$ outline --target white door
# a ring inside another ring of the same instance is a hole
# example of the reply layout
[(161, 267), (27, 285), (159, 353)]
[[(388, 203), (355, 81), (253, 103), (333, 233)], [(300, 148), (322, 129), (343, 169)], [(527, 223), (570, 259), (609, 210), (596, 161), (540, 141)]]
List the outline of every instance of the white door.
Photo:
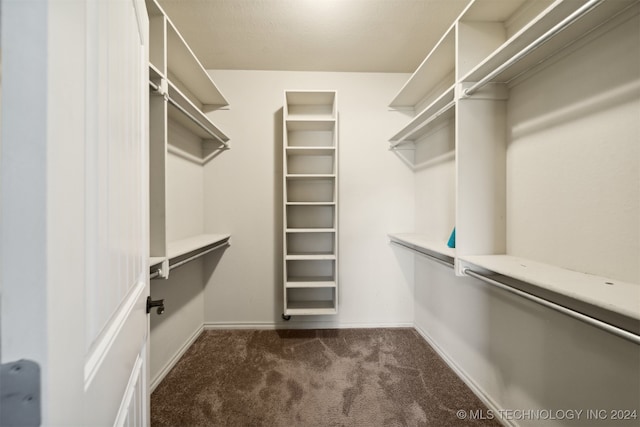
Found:
[(148, 337), (149, 332), (146, 299), (149, 294), (148, 261), (148, 72), (148, 23), (144, 0), (2, 0), (2, 112), (0, 146), (0, 222), (1, 362), (29, 359), (39, 364), (41, 393), (26, 404), (28, 411), (40, 407), (42, 425), (80, 426), (149, 425), (149, 409), (147, 385)]

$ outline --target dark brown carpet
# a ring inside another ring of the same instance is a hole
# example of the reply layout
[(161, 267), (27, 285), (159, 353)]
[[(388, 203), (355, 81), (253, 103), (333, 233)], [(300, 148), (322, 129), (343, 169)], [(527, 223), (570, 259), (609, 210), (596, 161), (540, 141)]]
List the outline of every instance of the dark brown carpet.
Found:
[(151, 395), (151, 426), (369, 426), (498, 426), (497, 421), (485, 420), (473, 421), (457, 419), (456, 410), (488, 410), (413, 329), (343, 329), (339, 330), (255, 330), (205, 331)]

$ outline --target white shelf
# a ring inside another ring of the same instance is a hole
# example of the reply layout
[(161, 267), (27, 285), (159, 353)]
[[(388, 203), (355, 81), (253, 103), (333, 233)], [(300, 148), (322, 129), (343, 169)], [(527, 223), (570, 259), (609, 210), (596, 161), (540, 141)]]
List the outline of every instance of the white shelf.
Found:
[(177, 30), (169, 18), (167, 18), (167, 66), (170, 74), (169, 79), (173, 74), (203, 105), (210, 105), (220, 107), (228, 105), (228, 102), (217, 87), (191, 49)]
[[(519, 61), (489, 81), (494, 82), (508, 82), (534, 67), (534, 66), (564, 49), (570, 44), (581, 38), (636, 2), (635, 0), (617, 0), (604, 2)], [(462, 82), (475, 82), (479, 81), (503, 64), (580, 7), (584, 3), (567, 0), (557, 0), (520, 30), (502, 44), (497, 49), (462, 78)], [(495, 6), (495, 1), (487, 0), (478, 0), (462, 15), (461, 20), (477, 21), (483, 19), (493, 19), (484, 16), (487, 10)], [(503, 11), (505, 16), (515, 11), (509, 9)], [(520, 4), (513, 2), (513, 7)], [(509, 16), (503, 18), (508, 21)]]
[(290, 119), (288, 118), (285, 120), (286, 124), (286, 129), (289, 131), (329, 131), (334, 129), (336, 124), (335, 119), (328, 119), (324, 118), (310, 119), (306, 117), (298, 119)]
[(149, 266), (152, 267), (156, 266), (160, 264), (166, 260), (166, 257), (150, 257), (149, 260)]
[(439, 241), (428, 238), (425, 234), (411, 233), (395, 233), (388, 235), (391, 241), (399, 242), (406, 246), (429, 252), (451, 258), (455, 258), (455, 248), (449, 248), (446, 241)]
[(174, 259), (183, 255), (202, 249), (228, 241), (230, 237), (230, 234), (203, 234), (201, 235), (195, 236), (180, 240), (168, 243), (168, 259)]
[(286, 202), (287, 207), (288, 206), (334, 206), (337, 204), (334, 202)]
[(331, 276), (313, 276), (297, 277), (289, 277), (285, 283), (286, 288), (336, 288), (336, 283)]
[(640, 284), (626, 282), (599, 276), (578, 272), (531, 260), (507, 255), (489, 255), (487, 256), (464, 256), (461, 260), (502, 275), (507, 276), (606, 310), (624, 315), (640, 321)]
[(336, 228), (287, 228), (285, 233), (331, 233), (336, 232)]
[(333, 301), (323, 301), (289, 301), (284, 314), (287, 315), (332, 315), (337, 314), (337, 309)]
[[(217, 142), (224, 141), (225, 143), (229, 141), (229, 137), (226, 135), (197, 107), (170, 81), (168, 81), (168, 93), (170, 98), (200, 122), (204, 127), (198, 125), (181, 111), (170, 103), (168, 109), (169, 117), (182, 125), (199, 137), (206, 140), (212, 140)], [(216, 135), (220, 141), (217, 141), (211, 134)]]
[(328, 180), (337, 178), (335, 174), (287, 174), (286, 177), (287, 180)]
[(304, 155), (315, 156), (329, 156), (335, 154), (335, 147), (331, 146), (322, 147), (300, 146), (286, 146), (286, 152), (288, 156)]
[[(449, 76), (453, 76), (455, 64), (455, 27), (453, 24), (428, 55), (390, 103), (389, 107), (396, 109), (404, 109), (409, 108), (413, 109), (439, 85)], [(453, 84), (453, 78), (452, 78), (447, 86)]]
[(442, 123), (451, 119), (455, 115), (454, 86), (452, 86), (415, 117), (396, 134), (390, 140), (392, 147), (405, 142), (415, 142), (427, 134)]
[(309, 253), (307, 254), (287, 254), (285, 257), (286, 260), (291, 261), (314, 260), (335, 260), (337, 255), (330, 253), (325, 254), (319, 253)]

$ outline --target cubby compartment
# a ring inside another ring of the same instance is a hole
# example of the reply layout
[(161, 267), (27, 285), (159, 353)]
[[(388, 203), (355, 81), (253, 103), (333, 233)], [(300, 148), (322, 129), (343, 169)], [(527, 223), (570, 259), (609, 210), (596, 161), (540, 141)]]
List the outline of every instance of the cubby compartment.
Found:
[(297, 178), (287, 177), (286, 188), (287, 202), (334, 202), (335, 182), (335, 178)]
[(310, 228), (333, 229), (335, 225), (335, 205), (287, 205), (286, 210), (287, 208), (287, 225), (286, 223), (287, 230), (292, 229), (306, 229)]
[(286, 128), (287, 144), (288, 147), (335, 147), (335, 130), (336, 122), (333, 120), (317, 120), (313, 121), (305, 120), (286, 120), (285, 124)]
[(327, 118), (331, 119), (335, 118), (336, 110), (336, 96), (335, 92), (329, 91), (318, 91), (300, 92), (288, 91), (285, 95), (285, 100), (286, 112), (289, 119)]
[(302, 231), (291, 231), (286, 234), (286, 255), (302, 255), (325, 254), (336, 254), (336, 248), (335, 233), (331, 232), (313, 231), (314, 232)]
[(336, 170), (335, 147), (324, 148), (308, 147), (299, 147), (297, 148), (288, 148), (286, 151), (286, 170), (287, 174), (334, 174)]
[(288, 288), (285, 290), (286, 300), (286, 315), (320, 315), (337, 314), (337, 289), (333, 287), (317, 287), (315, 288)]

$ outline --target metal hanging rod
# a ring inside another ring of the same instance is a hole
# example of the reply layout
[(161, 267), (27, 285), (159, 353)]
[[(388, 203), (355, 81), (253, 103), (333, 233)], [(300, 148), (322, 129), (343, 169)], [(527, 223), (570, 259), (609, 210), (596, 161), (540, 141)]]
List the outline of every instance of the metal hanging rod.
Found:
[(151, 280), (155, 279), (161, 275), (161, 268), (150, 273), (150, 280)]
[(207, 126), (189, 112), (177, 102), (170, 97), (167, 93), (161, 91), (160, 87), (153, 82), (149, 81), (149, 86), (156, 92), (166, 96), (167, 101), (202, 129), (211, 136), (223, 145), (226, 149), (230, 148), (227, 142), (223, 140), (217, 135), (210, 130)]
[(465, 96), (470, 96), (491, 81), (495, 77), (513, 65), (524, 57), (529, 54), (580, 18), (603, 2), (605, 0), (591, 0), (586, 3), (550, 29), (522, 50), (501, 65), (482, 79), (463, 91)]
[(423, 251), (411, 246), (407, 245), (403, 243), (392, 240), (390, 240), (390, 243), (397, 246), (414, 251), (418, 254), (423, 256), (435, 262), (445, 266), (453, 269), (454, 267), (453, 263), (448, 262), (437, 257), (427, 252)]
[(634, 333), (602, 321), (592, 317), (542, 298), (536, 296), (532, 294), (522, 291), (483, 275), (468, 268), (464, 268), (463, 273), (481, 280), (486, 283), (541, 305), (559, 312), (617, 336), (634, 343), (640, 346), (640, 336)]
[(172, 270), (209, 253), (221, 248), (226, 247), (231, 245), (226, 241), (221, 243), (190, 257), (179, 262), (174, 264), (170, 264), (169, 269)]

